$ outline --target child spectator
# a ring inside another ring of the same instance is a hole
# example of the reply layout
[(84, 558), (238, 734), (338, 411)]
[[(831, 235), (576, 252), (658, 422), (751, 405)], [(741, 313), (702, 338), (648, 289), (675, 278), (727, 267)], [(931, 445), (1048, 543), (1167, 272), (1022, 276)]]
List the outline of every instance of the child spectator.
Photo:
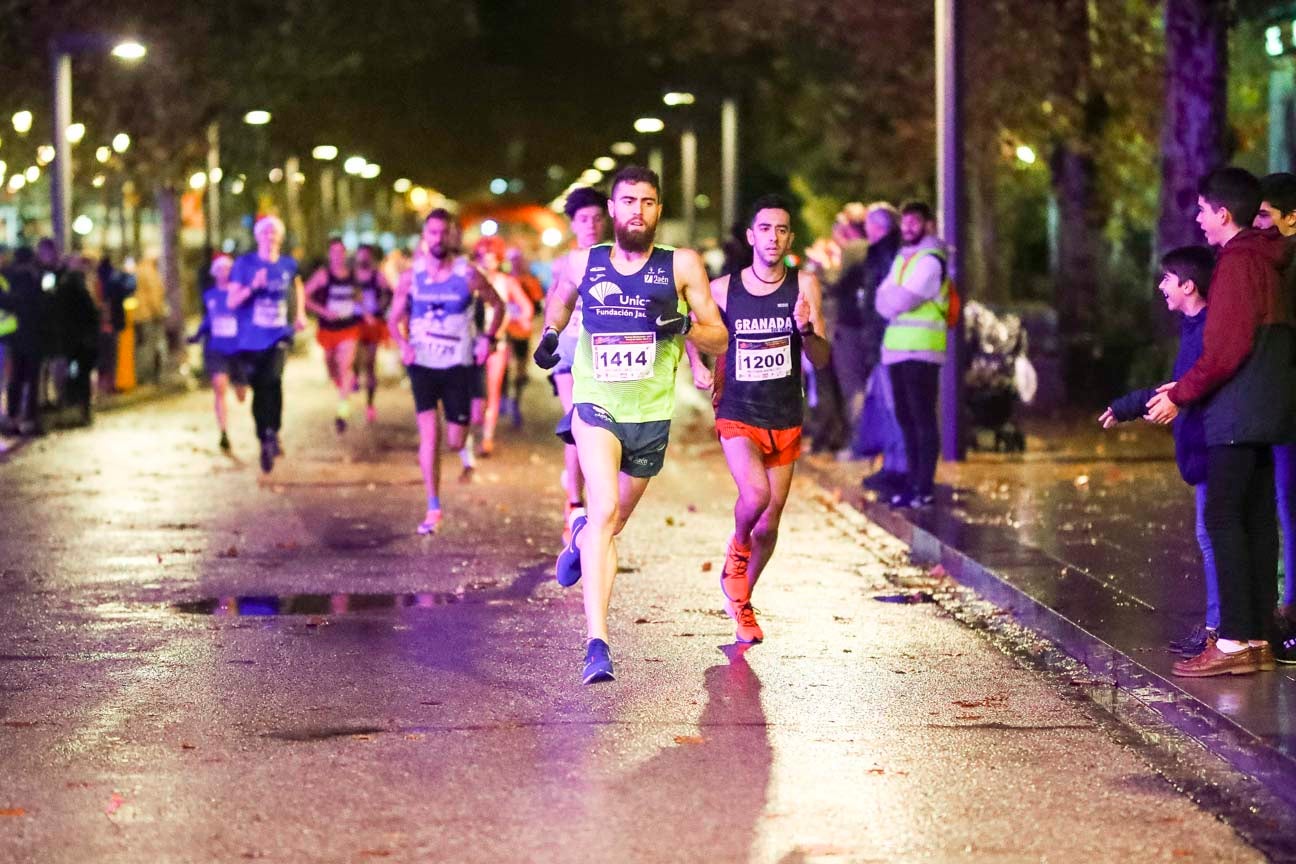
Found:
[[(1194, 489), (1196, 509), (1196, 534), (1202, 556), (1206, 590), (1205, 622), (1197, 625), (1188, 635), (1169, 643), (1170, 650), (1186, 657), (1196, 656), (1217, 638), (1220, 621), (1218, 583), (1212, 546), (1205, 525), (1206, 486), (1206, 441), (1201, 409), (1189, 407), (1179, 412), (1172, 425), (1177, 465), (1182, 479)], [(1162, 275), (1158, 287), (1169, 309), (1182, 317), (1179, 348), (1173, 367), (1173, 380), (1178, 380), (1196, 363), (1202, 352), (1203, 334), (1206, 319), (1207, 293), (1215, 257), (1209, 248), (1202, 246), (1186, 246), (1169, 251), (1161, 260)], [(1157, 392), (1155, 386), (1131, 392), (1114, 401), (1098, 418), (1104, 429), (1110, 429), (1118, 423), (1140, 419), (1147, 413), (1147, 404)]]

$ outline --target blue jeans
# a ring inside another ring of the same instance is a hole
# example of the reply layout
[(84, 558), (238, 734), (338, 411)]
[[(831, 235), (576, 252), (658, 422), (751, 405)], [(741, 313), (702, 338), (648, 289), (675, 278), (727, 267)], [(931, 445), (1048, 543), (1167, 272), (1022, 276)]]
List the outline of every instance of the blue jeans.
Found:
[(1206, 589), (1206, 626), (1217, 631), (1220, 626), (1220, 605), (1218, 579), (1212, 544), (1205, 528), (1206, 482), (1194, 485), (1196, 509), (1196, 536), (1202, 555), (1204, 578)]
[(1292, 443), (1273, 446), (1277, 510), (1282, 539), (1282, 559), (1284, 576), (1283, 603), (1290, 604), (1296, 601), (1296, 447)]

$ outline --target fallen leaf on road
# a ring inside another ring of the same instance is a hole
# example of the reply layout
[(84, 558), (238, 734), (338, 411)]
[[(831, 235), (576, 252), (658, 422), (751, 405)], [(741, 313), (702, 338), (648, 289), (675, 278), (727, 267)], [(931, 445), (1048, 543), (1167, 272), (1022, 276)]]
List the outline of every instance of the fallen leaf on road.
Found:
[(873, 599), (880, 602), (890, 603), (907, 604), (934, 603), (934, 595), (928, 591), (913, 591), (901, 593), (882, 595), (875, 595)]
[(373, 858), (388, 857), (394, 854), (389, 850), (360, 850), (358, 854), (362, 857), (369, 857)]
[(373, 736), (366, 734), (355, 734), (350, 736), (353, 740), (364, 741), (369, 741), (373, 740)]
[(829, 844), (811, 844), (798, 846), (795, 851), (799, 853), (801, 857), (832, 856), (837, 856), (849, 854), (846, 849)]
[(224, 550), (218, 551), (217, 556), (219, 558), (229, 559), (238, 557), (239, 553), (236, 547), (231, 545)]
[(292, 541), (284, 541), (275, 543), (275, 548), (282, 550), (290, 551), (299, 549), (299, 543)]
[(674, 526), (676, 523), (674, 517), (668, 515), (665, 519), (665, 524), (669, 526)]
[(312, 615), (307, 619), (306, 626), (309, 628), (315, 628), (327, 624), (327, 620), (324, 616), (316, 615)]
[(30, 728), (38, 725), (38, 721), (4, 721), (3, 726), (11, 728)]
[(117, 792), (113, 792), (109, 800), (104, 809), (105, 814), (111, 815), (118, 811), (123, 805), (127, 803), (125, 797)]
[(674, 741), (676, 744), (687, 745), (692, 745), (705, 743), (705, 740), (703, 736), (693, 735), (678, 735), (674, 737)]
[(25, 809), (20, 807), (16, 807), (12, 808), (8, 808), (0, 809), (0, 817), (20, 817), (26, 815)]
[(967, 714), (963, 715), (959, 715), (954, 718), (957, 720), (966, 721), (970, 721), (984, 719), (983, 715)]
[(158, 565), (163, 563), (163, 558), (161, 554), (157, 554), (157, 561)]
[(708, 561), (702, 563), (701, 568), (701, 572), (709, 572), (712, 570), (713, 566), (712, 562)]
[(695, 513), (699, 511), (696, 505), (691, 503), (687, 505), (687, 511), (691, 513)]
[(192, 750), (196, 749), (196, 745), (186, 742), (181, 742), (181, 749), (186, 750)]
[(425, 735), (420, 733), (411, 733), (404, 736), (406, 740), (423, 740), (425, 737)]
[(1074, 485), (1078, 488), (1086, 486), (1089, 484), (1089, 476), (1086, 474), (1080, 474), (1074, 480)]

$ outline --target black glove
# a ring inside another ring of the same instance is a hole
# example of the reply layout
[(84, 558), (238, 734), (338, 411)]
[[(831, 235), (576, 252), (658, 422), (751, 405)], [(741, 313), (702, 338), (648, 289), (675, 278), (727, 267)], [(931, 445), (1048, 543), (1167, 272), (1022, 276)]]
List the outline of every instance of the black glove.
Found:
[(537, 366), (546, 370), (554, 368), (559, 362), (560, 358), (558, 353), (559, 337), (558, 331), (552, 328), (546, 328), (533, 354), (533, 358)]
[(658, 313), (655, 317), (654, 322), (656, 333), (661, 336), (670, 337), (686, 335), (690, 331), (693, 321), (688, 313), (681, 313), (675, 308), (670, 308)]

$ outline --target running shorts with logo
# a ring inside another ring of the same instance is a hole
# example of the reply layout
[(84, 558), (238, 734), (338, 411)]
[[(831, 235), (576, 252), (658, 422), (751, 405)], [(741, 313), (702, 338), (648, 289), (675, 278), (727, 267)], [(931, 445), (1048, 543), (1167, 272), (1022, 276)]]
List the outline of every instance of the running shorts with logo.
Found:
[(574, 412), (587, 425), (599, 427), (610, 431), (621, 443), (620, 473), (637, 478), (651, 478), (661, 472), (669, 439), (670, 421), (654, 421), (635, 423), (620, 423), (602, 407), (586, 403), (575, 403), (572, 410), (561, 419), (555, 432), (565, 443), (575, 445), (575, 440), (571, 430)]
[(792, 316), (800, 288), (796, 269), (788, 268), (785, 278), (769, 295), (757, 296), (747, 290), (739, 274), (730, 274), (725, 308), (720, 312), (729, 334), (727, 351), (717, 361), (713, 402), (715, 407), (717, 436), (723, 439), (745, 437), (756, 443), (766, 467), (790, 464), (800, 455), (804, 404), (801, 382), (802, 341)]

